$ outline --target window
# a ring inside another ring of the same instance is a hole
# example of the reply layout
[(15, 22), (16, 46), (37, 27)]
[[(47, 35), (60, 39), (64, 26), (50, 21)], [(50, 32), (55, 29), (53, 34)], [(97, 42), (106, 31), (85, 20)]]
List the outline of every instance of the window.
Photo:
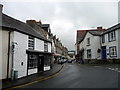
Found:
[(117, 55), (116, 46), (111, 47), (109, 49), (110, 57), (117, 57)]
[(111, 31), (113, 32), (108, 33), (108, 41), (112, 41), (116, 40), (116, 38), (115, 31)]
[(28, 61), (28, 69), (38, 68), (37, 67), (37, 55), (33, 54), (29, 54), (28, 57), (29, 58)]
[(51, 61), (50, 63), (51, 60), (51, 57), (47, 55), (44, 57), (44, 66), (50, 66)]
[(102, 35), (102, 43), (105, 43), (105, 35)]
[(91, 45), (90, 44), (90, 38), (87, 38), (87, 46)]
[(30, 36), (28, 38), (28, 49), (34, 50), (34, 37)]
[(87, 58), (89, 58), (90, 60), (91, 56), (91, 49), (88, 49), (87, 52)]
[(47, 52), (48, 52), (48, 43), (46, 42), (44, 42), (44, 51)]

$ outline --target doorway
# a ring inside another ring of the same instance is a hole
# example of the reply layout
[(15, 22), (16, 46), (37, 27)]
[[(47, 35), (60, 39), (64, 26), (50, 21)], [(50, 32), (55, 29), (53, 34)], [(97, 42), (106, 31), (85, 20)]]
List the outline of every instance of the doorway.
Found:
[(39, 55), (38, 58), (38, 72), (40, 72), (44, 71), (44, 56)]
[(106, 58), (106, 46), (102, 46), (102, 60), (105, 60)]

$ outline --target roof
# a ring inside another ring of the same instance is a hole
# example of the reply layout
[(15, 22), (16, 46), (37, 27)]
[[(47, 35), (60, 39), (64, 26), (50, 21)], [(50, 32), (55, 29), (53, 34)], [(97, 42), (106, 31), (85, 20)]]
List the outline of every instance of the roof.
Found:
[(97, 29), (93, 29), (85, 30), (77, 30), (77, 38), (76, 43), (80, 43), (84, 38), (86, 34), (88, 31), (93, 35), (101, 35), (101, 33), (106, 29), (102, 29), (102, 27), (97, 27)]
[(51, 25), (47, 24), (42, 24), (39, 26), (44, 27), (49, 27)]
[(120, 29), (120, 23), (117, 24), (105, 30), (102, 34), (105, 34), (115, 30)]
[(85, 35), (86, 33), (86, 30), (77, 30), (77, 36), (76, 43), (79, 43), (79, 40), (80, 42)]
[(2, 27), (9, 28), (12, 30), (14, 30), (25, 34), (33, 36), (42, 40), (44, 40), (50, 42), (52, 42), (46, 39), (38, 33), (31, 27), (25, 23), (15, 19), (11, 17), (4, 14), (2, 14)]

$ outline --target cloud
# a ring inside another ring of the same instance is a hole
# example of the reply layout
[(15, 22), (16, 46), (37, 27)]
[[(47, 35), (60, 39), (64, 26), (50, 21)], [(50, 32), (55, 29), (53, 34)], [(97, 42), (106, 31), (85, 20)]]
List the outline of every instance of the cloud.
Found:
[[(84, 28), (90, 28), (94, 27), (95, 28), (98, 26), (102, 26), (106, 28), (107, 28), (117, 23), (118, 19), (118, 9), (117, 2), (81, 2), (81, 0), (77, 1), (79, 2), (71, 1), (69, 2), (66, 0), (66, 2), (62, 1), (63, 2), (56, 2), (53, 0), (52, 1), (44, 2), (35, 1), (25, 2), (7, 2), (3, 1), (4, 9), (3, 11), (8, 15), (25, 22), (28, 19), (34, 19), (38, 21), (40, 20), (44, 23), (48, 23), (51, 25), (51, 29), (54, 35), (56, 34), (59, 39), (60, 37), (61, 42), (70, 50), (74, 49), (75, 40), (76, 36), (76, 30), (80, 30)], [(100, 1), (102, 0), (98, 0)], [(106, 1), (108, 0), (104, 0)], [(114, 0), (116, 1), (118, 0)]]

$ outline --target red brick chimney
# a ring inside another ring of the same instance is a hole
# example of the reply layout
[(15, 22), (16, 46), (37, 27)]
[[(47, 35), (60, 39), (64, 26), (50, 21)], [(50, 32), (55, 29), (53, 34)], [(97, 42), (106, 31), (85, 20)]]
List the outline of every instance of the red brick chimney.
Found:
[(106, 30), (101, 27), (97, 27), (97, 30), (99, 31), (103, 31)]

